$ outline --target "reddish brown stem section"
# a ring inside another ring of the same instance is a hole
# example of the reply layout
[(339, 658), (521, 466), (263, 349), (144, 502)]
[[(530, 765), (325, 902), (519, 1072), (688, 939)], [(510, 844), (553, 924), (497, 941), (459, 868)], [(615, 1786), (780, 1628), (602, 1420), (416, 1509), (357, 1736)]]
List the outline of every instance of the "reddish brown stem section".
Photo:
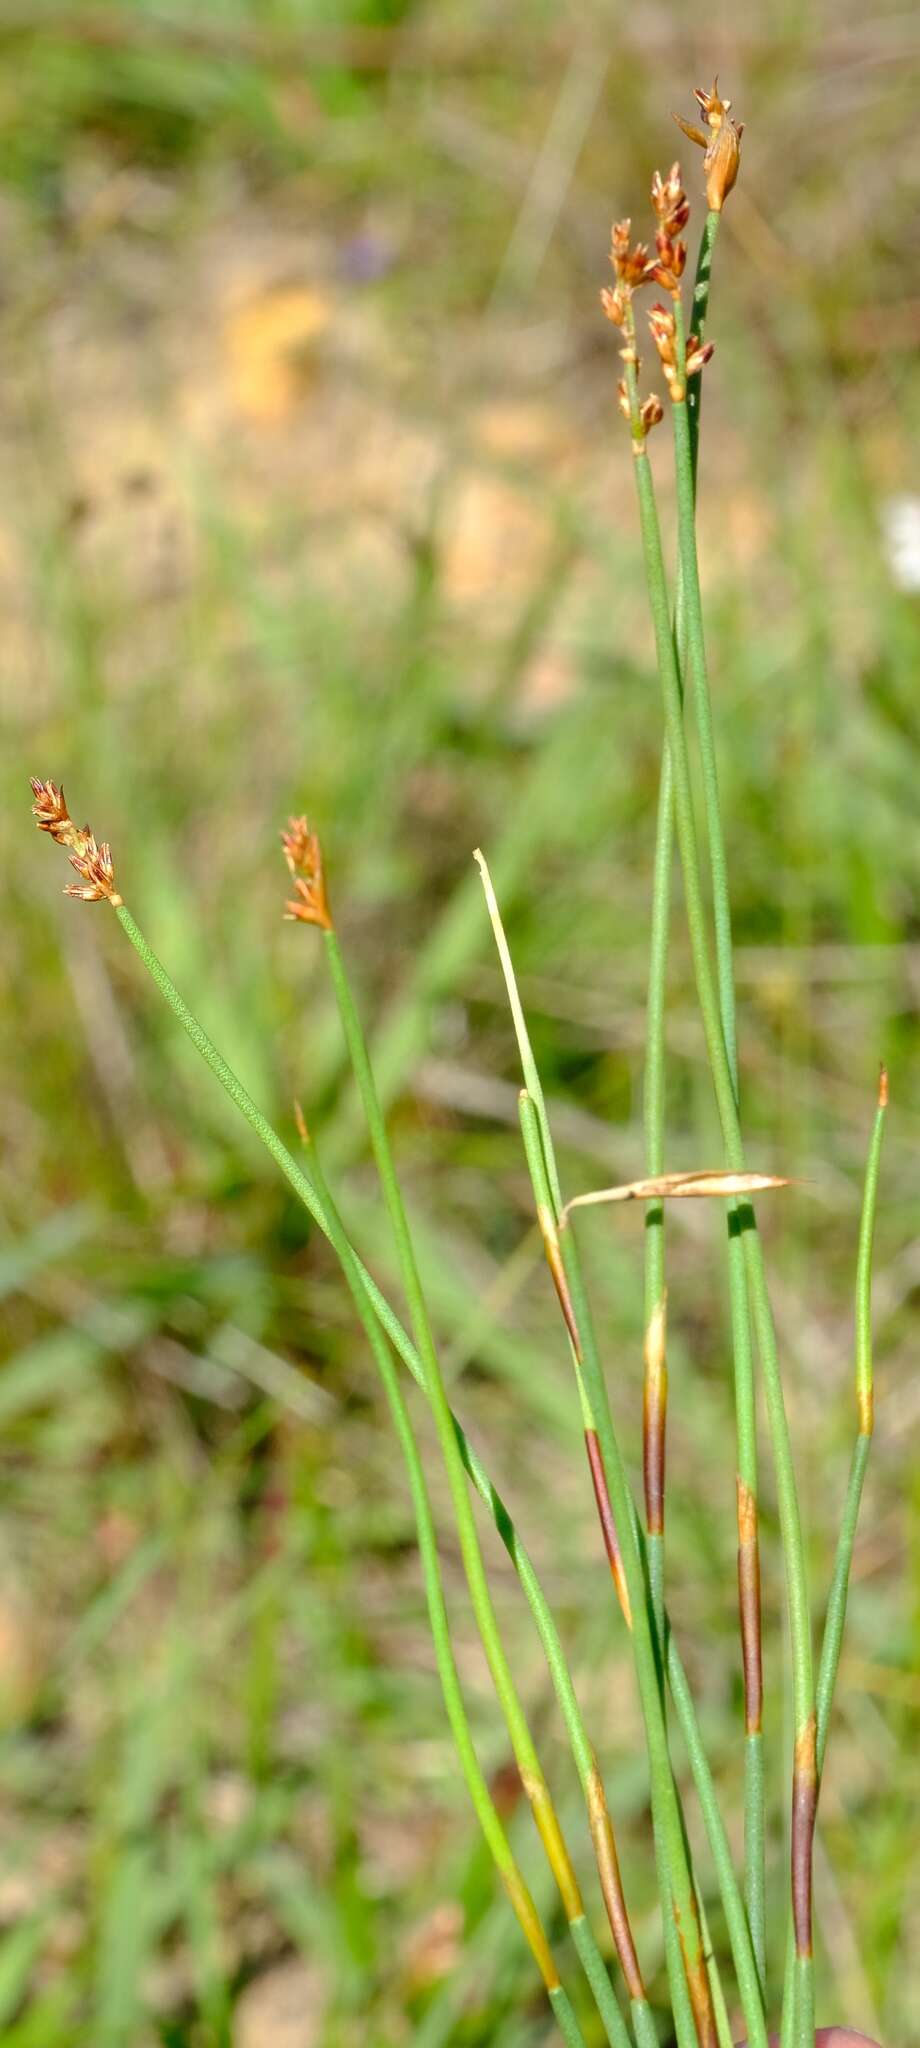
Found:
[(585, 1429), (585, 1440), (598, 1514), (609, 1564), (622, 1611), (628, 1627), (632, 1626), (630, 1605), (621, 1552), (611, 1506), (604, 1463), (596, 1431), (592, 1429)]
[(547, 1262), (552, 1276), (566, 1328), (576, 1361), (581, 1365), (582, 1355), (581, 1340), (561, 1253), (557, 1232), (551, 1216), (541, 1206), (538, 1217)]
[(793, 1780), (791, 1835), (791, 1870), (793, 1917), (796, 1952), (801, 1959), (812, 1955), (812, 1875), (813, 1845), (818, 1789), (816, 1747), (816, 1719), (813, 1713), (796, 1739)]
[(745, 1728), (748, 1735), (760, 1733), (762, 1724), (763, 1684), (762, 1660), (761, 1589), (757, 1503), (752, 1491), (739, 1476), (737, 1480), (737, 1512), (739, 1541), (737, 1557), (739, 1608), (745, 1704)]
[(665, 1342), (666, 1320), (666, 1299), (664, 1295), (652, 1312), (645, 1338), (645, 1373), (643, 1399), (643, 1472), (647, 1530), (650, 1536), (663, 1536), (664, 1527), (665, 1468), (666, 1462), (667, 1376)]
[(666, 1408), (661, 1379), (654, 1383), (647, 1376), (644, 1393), (643, 1468), (647, 1528), (649, 1536), (661, 1536), (664, 1529), (665, 1461), (666, 1445)]
[(588, 1784), (588, 1809), (592, 1838), (605, 1906), (619, 1961), (631, 2000), (645, 2000), (646, 1993), (631, 1929), (621, 1878), (613, 1831), (609, 1815), (604, 1787), (595, 1766)]
[[(718, 2048), (718, 2038), (708, 1977), (701, 1950), (698, 1923), (694, 1943), (695, 1952), (701, 1957), (697, 1965), (692, 1964), (689, 1958), (680, 1915), (675, 1906), (674, 1914), (683, 1960), (694, 2023), (700, 2048)], [(694, 1920), (698, 1921), (694, 1903)]]

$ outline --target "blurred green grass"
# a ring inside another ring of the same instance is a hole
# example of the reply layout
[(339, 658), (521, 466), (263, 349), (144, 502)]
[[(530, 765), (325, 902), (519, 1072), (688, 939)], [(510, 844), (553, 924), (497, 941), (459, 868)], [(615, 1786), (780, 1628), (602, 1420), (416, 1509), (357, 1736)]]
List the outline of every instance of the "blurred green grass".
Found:
[[(859, 1175), (879, 1057), (890, 1062), (894, 1100), (878, 1237), (879, 1413), (824, 1812), (818, 1879), (823, 2017), (844, 2009), (892, 2048), (919, 2042), (917, 1800), (920, 1503), (916, 1474), (917, 791), (920, 597), (896, 586), (885, 544), (886, 507), (916, 486), (916, 35), (910, 9), (713, 10), (708, 36), (676, 13), (578, 9), (331, 8), (241, 0), (200, 13), (145, 5), (0, 7), (3, 715), (4, 1061), (2, 1458), (0, 2024), (16, 2048), (194, 2048), (541, 2042), (546, 2022), (458, 1789), (428, 1644), (405, 1490), (332, 1261), (156, 1007), (109, 919), (62, 902), (60, 863), (27, 826), (27, 773), (53, 774), (114, 844), (121, 887), (192, 1004), (282, 1126), (302, 1094), (376, 1271), (397, 1284), (316, 948), (278, 919), (285, 883), (274, 836), (288, 809), (308, 806), (324, 833), (340, 921), (365, 1001), (458, 1405), (510, 1497), (556, 1600), (620, 1829), (641, 1947), (661, 1988), (636, 1705), (595, 1539), (556, 1321), (535, 1242), (516, 1129), (514, 1049), (469, 852), (484, 843), (500, 890), (572, 1190), (639, 1167), (643, 980), (660, 727), (610, 348), (595, 311), (612, 214), (643, 211), (649, 171), (673, 150), (668, 115), (717, 64), (748, 132), (718, 265), (703, 437), (702, 544), (739, 956), (745, 1104), (753, 1154), (809, 1181), (765, 1214), (819, 1604), (851, 1436), (850, 1315)], [(671, 1246), (673, 1603), (724, 1795), (738, 1813), (739, 1759), (725, 1295), (717, 1222), (676, 1216)], [(639, 1415), (641, 1221), (629, 1215), (584, 1231), (618, 1412), (635, 1458)], [(684, 945), (672, 971), (672, 1164), (710, 1162), (718, 1149)], [(495, 1585), (585, 1871), (588, 1847), (544, 1672), (502, 1557)], [(484, 1756), (504, 1786), (507, 1758), (447, 1537), (463, 1668)], [(776, 1527), (767, 1518), (771, 1730), (779, 1750), (786, 1713)], [(778, 1767), (769, 1843), (777, 1956), (784, 1849)], [(539, 1888), (523, 1816), (510, 1817)]]

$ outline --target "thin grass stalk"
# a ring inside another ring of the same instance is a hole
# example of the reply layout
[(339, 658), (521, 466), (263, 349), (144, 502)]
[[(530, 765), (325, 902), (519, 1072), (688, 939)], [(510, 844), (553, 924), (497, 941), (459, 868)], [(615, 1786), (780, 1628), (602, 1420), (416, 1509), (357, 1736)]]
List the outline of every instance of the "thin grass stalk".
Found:
[[(712, 1854), (726, 1918), (750, 2048), (767, 2048), (762, 1994), (745, 1911), (687, 1677), (665, 1609), (663, 1653), (669, 1686), (684, 1740)], [(485, 896), (508, 993), (527, 1096), (533, 1099), (550, 1185), (561, 1201), (560, 1182), (546, 1103), (521, 1001), (513, 964), (488, 866), (481, 852), (477, 854)], [(588, 1380), (588, 1360), (592, 1365), (591, 1390), (596, 1412), (610, 1413), (606, 1385), (598, 1360), (591, 1315), (582, 1279), (576, 1241), (570, 1229), (560, 1230), (560, 1242), (566, 1258), (565, 1273), (574, 1315), (582, 1334), (585, 1356), (582, 1380)], [(647, 1583), (649, 1577), (644, 1533), (630, 1492), (628, 1508)], [(602, 1527), (613, 1524), (606, 1485), (602, 1494), (596, 1484)], [(678, 1973), (677, 2004), (680, 2000), (682, 1972)]]
[[(585, 1387), (582, 1365), (583, 1342), (572, 1291), (581, 1277), (573, 1259), (574, 1239), (566, 1233), (567, 1266), (554, 1222), (547, 1227), (543, 1219), (550, 1207), (550, 1195), (538, 1118), (532, 1098), (526, 1089), (521, 1091), (519, 1106), (523, 1140), (547, 1256), (565, 1322), (585, 1426), (585, 1438), (598, 1516), (608, 1560), (627, 1629), (632, 1630), (631, 1608), (593, 1407)], [(666, 1962), (678, 2048), (698, 2038), (674, 1914), (665, 1909), (663, 1919)], [(708, 1937), (701, 1894), (694, 1880), (703, 1949), (721, 2041), (724, 2031), (718, 2018), (725, 2005), (716, 1958)], [(585, 1328), (591, 1324), (582, 1301)], [(659, 1670), (659, 1681), (664, 1686), (664, 1674)], [(636, 1518), (637, 1543), (641, 1538)], [(648, 1561), (643, 1558), (648, 1578)]]
[(628, 2034), (582, 1900), (579, 1885), (551, 1795), (512, 1674), (490, 1592), (464, 1472), (387, 1130), (377, 1095), (365, 1039), (337, 935), (331, 926), (323, 936), (330, 973), (395, 1241), (414, 1337), (423, 1364), (426, 1388), (446, 1468), (463, 1560), (476, 1620), (511, 1741), (522, 1784), (560, 1894), (573, 1939), (612, 2048), (627, 2048)]
[[(536, 1569), (510, 1512), (458, 1418), (451, 1412), (451, 1423), (464, 1469), (487, 1509), (522, 1586), (542, 1646), (576, 1765), (600, 1839), (609, 1827), (606, 1797), (594, 1754), (574, 1688), (559, 1632)], [(254, 1131), (322, 1233), (331, 1240), (330, 1221), (321, 1198), (277, 1132), (257, 1106), (189, 1008), (125, 905), (121, 904), (116, 912), (127, 936), (168, 1007), (220, 1085)], [(356, 1254), (355, 1267), (364, 1298), (400, 1358), (424, 1391), (426, 1382), (421, 1356), (383, 1293)]]
[[(636, 1590), (645, 1611), (645, 1584), (630, 1586), (617, 1533), (617, 1519), (611, 1504), (602, 1431), (612, 1437), (612, 1422), (574, 1235), (568, 1229), (563, 1254), (559, 1234), (563, 1217), (561, 1185), (543, 1089), (533, 1052), (510, 952), (487, 862), (478, 848), (474, 856), (480, 869), (486, 902), (505, 981), (525, 1084), (521, 1105), (522, 1129), (544, 1245), (565, 1318), (580, 1401), (588, 1460), (605, 1548), (620, 1604), (630, 1631)], [(687, 1890), (674, 1896), (667, 1865), (675, 1844), (667, 1842), (660, 1801), (652, 1790), (653, 1832), (662, 1903), (666, 1964), (679, 2048), (712, 2034), (714, 2023), (682, 1825), (679, 1819), (680, 1855), (687, 1873)], [(653, 1643), (652, 1664), (658, 1688), (660, 1722), (672, 1795), (676, 1798), (667, 1747), (660, 1672)], [(597, 1394), (602, 1390), (603, 1423), (599, 1418)], [(652, 1742), (646, 1722), (650, 1766), (652, 1770)], [(695, 1910), (693, 1920), (687, 1918), (687, 1896)], [(530, 1113), (536, 1127), (529, 1131)]]
[[(745, 1899), (762, 1988), (766, 1989), (765, 1866), (765, 1804), (762, 1712), (763, 1694), (758, 1498), (758, 1465), (753, 1353), (741, 1233), (744, 1227), (746, 1205), (735, 1199), (727, 1207), (727, 1248), (736, 1416), (737, 1471), (738, 1583), (745, 1721), (744, 1780)], [(699, 393), (692, 423), (680, 292), (674, 295), (677, 365), (688, 395), (673, 404), (679, 560), (677, 609), (680, 668), (689, 670), (701, 765), (712, 896), (717, 978), (722, 1032), (736, 1098), (739, 1087), (730, 897), (705, 646), (695, 526), (696, 466), (699, 424)]]
[(819, 1775), (823, 1771), (846, 1616), (847, 1597), (861, 1496), (874, 1428), (873, 1354), (871, 1304), (873, 1247), (883, 1135), (889, 1098), (888, 1074), (881, 1069), (879, 1091), (866, 1168), (861, 1214), (857, 1268), (855, 1330), (857, 1419), (858, 1430), (826, 1614), (816, 1693), (817, 1717), (817, 1758)]
[[(643, 1464), (649, 1585), (662, 1665), (666, 1664), (665, 1595), (665, 1492), (668, 1377), (666, 1343), (667, 1311), (665, 1256), (665, 1211), (663, 1201), (653, 1201), (646, 1207), (644, 1271), (645, 1313), (643, 1415)], [(666, 735), (663, 743), (653, 867), (643, 1092), (646, 1171), (651, 1178), (665, 1171), (666, 1066), (665, 1013), (675, 831), (672, 770)], [(693, 329), (701, 342), (705, 338), (712, 262), (721, 213), (709, 208), (701, 235), (693, 291)], [(702, 377), (699, 372), (688, 383), (687, 409), (694, 490), (696, 480)], [(679, 564), (676, 592), (675, 635), (681, 676), (685, 665), (686, 631), (684, 582)], [(720, 2042), (732, 2041), (724, 1998), (717, 1972), (710, 1974)], [(712, 1953), (702, 1896), (697, 1895), (706, 1950)]]
[[(882, 1145), (889, 1095), (887, 1070), (881, 1068), (878, 1099), (867, 1158), (862, 1199), (857, 1264), (855, 1320), (855, 1376), (857, 1428), (826, 1611), (816, 1690), (816, 1763), (819, 1792), (824, 1769), (834, 1695), (846, 1620), (850, 1577), (860, 1508), (874, 1427), (873, 1350), (871, 1304), (873, 1246)], [(790, 1916), (786, 1953), (787, 1971), (793, 1964), (794, 1930)], [(787, 2030), (783, 2048), (794, 2036)]]
[(304, 1128), (303, 1133), (308, 1174), (324, 1210), (330, 1243), (338, 1258), (381, 1380), (394, 1429), (404, 1459), (414, 1514), (431, 1633), (444, 1701), (460, 1764), (476, 1815), (525, 1939), (540, 1971), (565, 2048), (585, 2048), (583, 2034), (565, 1991), (538, 1912), (513, 1853), (478, 1760), (455, 1661), (433, 1517), (416, 1436), (389, 1346), (363, 1291), (356, 1257), (321, 1167), (315, 1144)]
[[(582, 1370), (582, 1343), (563, 1261), (537, 1111), (532, 1097), (525, 1088), (518, 1097), (522, 1135), (545, 1252), (562, 1310), (579, 1397), (588, 1458), (607, 1557), (627, 1626), (631, 1627), (631, 1612), (623, 1562), (609, 1501), (594, 1412)], [(658, 2039), (640, 1970), (611, 1833), (614, 1868), (605, 1870), (598, 1859), (608, 1916), (629, 1993), (637, 2040), (654, 2048)], [(675, 1928), (672, 1961), (676, 1979), (671, 1993), (679, 2003), (678, 2042), (695, 2042), (696, 2032)], [(664, 1913), (665, 1935), (673, 1924), (673, 1915)]]
[[(812, 1847), (816, 1793), (814, 1671), (804, 1551), (794, 1469), (773, 1322), (760, 1241), (751, 1208), (749, 1225), (742, 1234), (747, 1278), (762, 1369), (776, 1476), (790, 1625), (795, 1723), (792, 1806), (792, 1889), (796, 1928), (796, 1960), (793, 1986), (784, 1986), (784, 2006), (792, 1995), (799, 2015), (794, 2048), (813, 2048), (814, 2010), (812, 1931)], [(685, 902), (698, 998), (728, 1165), (737, 1172), (745, 1169), (744, 1147), (709, 952), (679, 681), (672, 633), (654, 489), (639, 414), (635, 368), (627, 364), (637, 494), (649, 599), (673, 770), (676, 830), (684, 880)]]
[[(651, 1176), (664, 1172), (665, 1094), (665, 1010), (674, 845), (673, 785), (667, 737), (663, 742), (654, 856), (646, 1014), (646, 1046), (643, 1092), (646, 1171)], [(643, 1411), (657, 1421), (658, 1441), (645, 1452), (644, 1467), (654, 1475), (651, 1502), (646, 1482), (646, 1530), (652, 1600), (660, 1636), (663, 1632), (664, 1574), (664, 1539), (663, 1516), (667, 1406), (666, 1351), (665, 1222), (663, 1202), (651, 1202), (645, 1216), (645, 1349), (646, 1377)], [(709, 209), (702, 231), (693, 291), (693, 327), (701, 342), (705, 335), (713, 254), (721, 213)], [(692, 475), (695, 488), (702, 382), (701, 372), (688, 382), (687, 409)], [(675, 630), (680, 674), (684, 670), (686, 631), (684, 579), (679, 564), (675, 612)]]
[[(582, 1779), (593, 1762), (593, 1753), (580, 1711), (556, 1623), (538, 1575), (512, 1517), (475, 1448), (451, 1410), (453, 1428), (465, 1471), (486, 1507), (517, 1574), (532, 1614)], [(330, 1225), (322, 1203), (307, 1176), (189, 1008), (121, 897), (111, 899), (125, 934), (175, 1018), (219, 1084), (253, 1130), (318, 1227), (328, 1238)], [(736, 1889), (732, 1900), (734, 1879), (729, 1848), (679, 1652), (670, 1633), (668, 1639), (668, 1677), (687, 1746), (690, 1763), (714, 1857), (735, 1950), (741, 1901)], [(426, 1381), (421, 1357), (388, 1301), (359, 1258), (355, 1263), (364, 1294), (392, 1346), (424, 1391)], [(744, 2010), (751, 2048), (766, 2048), (766, 2037), (761, 2018)], [(642, 1531), (635, 1517), (637, 1540)]]

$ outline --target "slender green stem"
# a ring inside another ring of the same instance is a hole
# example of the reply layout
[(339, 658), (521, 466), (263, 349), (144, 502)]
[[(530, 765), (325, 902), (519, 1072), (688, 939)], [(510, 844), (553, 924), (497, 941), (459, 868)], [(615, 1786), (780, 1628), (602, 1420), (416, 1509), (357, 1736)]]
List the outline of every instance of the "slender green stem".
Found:
[[(467, 1475), (485, 1505), (518, 1576), (534, 1620), (583, 1784), (587, 1783), (594, 1759), (555, 1620), (535, 1567), (511, 1515), (479, 1455), (456, 1417), (451, 1417), (457, 1444)], [(189, 1009), (125, 905), (116, 914), (147, 971), (196, 1050), (261, 1141), (322, 1232), (329, 1237), (328, 1217), (310, 1181)], [(746, 1943), (750, 1973), (753, 1965), (743, 1906), (735, 1879), (730, 1852), (683, 1665), (671, 1631), (667, 1641), (668, 1678), (713, 1854), (741, 1986)], [(420, 1386), (426, 1387), (422, 1359), (385, 1296), (359, 1259), (357, 1268), (364, 1294), (393, 1347)], [(748, 2007), (741, 1992), (750, 2048), (767, 2048), (762, 2017)]]
[[(673, 782), (666, 736), (663, 744), (653, 871), (646, 1020), (646, 1048), (643, 1107), (645, 1130), (646, 1171), (650, 1177), (664, 1172), (665, 1094), (665, 1010), (674, 842)], [(665, 1282), (664, 1203), (652, 1202), (645, 1211), (646, 1411), (650, 1405), (648, 1338), (658, 1318), (664, 1324)], [(708, 211), (701, 238), (693, 292), (693, 328), (701, 341), (705, 333), (713, 252), (721, 214)], [(664, 1532), (651, 1525), (654, 1518), (647, 1515), (649, 1566), (653, 1600), (660, 1635), (664, 1593)], [(699, 372), (688, 381), (686, 408), (692, 489), (695, 494), (702, 380)], [(675, 629), (679, 669), (683, 674), (687, 633), (685, 579), (679, 563), (675, 615)], [(661, 1418), (663, 1478), (665, 1410)]]
[(425, 1374), (425, 1390), (431, 1407), (448, 1478), (460, 1546), (476, 1620), (525, 1791), (559, 1891), (574, 1940), (612, 2048), (628, 2048), (628, 2035), (591, 1926), (586, 1918), (577, 1879), (513, 1676), (492, 1600), (464, 1470), (385, 1121), (377, 1095), (364, 1034), (336, 933), (331, 929), (323, 933), (328, 964), (396, 1246), (413, 1332)]
[[(762, 1648), (758, 1519), (758, 1469), (753, 1355), (741, 1232), (745, 1223), (743, 1205), (735, 1199), (727, 1205), (727, 1247), (736, 1411), (738, 1495), (738, 1574), (745, 1712), (744, 1785), (745, 1898), (762, 1988), (766, 1985), (765, 1875), (765, 1815), (762, 1716)], [(689, 385), (686, 398), (673, 404), (679, 559), (677, 630), (679, 661), (689, 670), (700, 756), (711, 882), (719, 1006), (724, 1043), (737, 1102), (738, 1096), (738, 1061), (728, 866), (722, 820), (702, 610), (695, 525), (696, 464), (699, 426), (699, 390), (691, 418)], [(674, 300), (678, 368), (686, 378), (686, 347), (680, 296)], [(694, 290), (694, 311), (700, 294)]]
[[(646, 1481), (646, 1534), (649, 1581), (661, 1663), (665, 1662), (665, 1557), (664, 1502), (667, 1413), (665, 1218), (664, 1202), (651, 1202), (645, 1212), (645, 1360), (643, 1458)], [(646, 1019), (646, 1050), (643, 1093), (646, 1171), (650, 1177), (665, 1171), (666, 1061), (665, 1034), (666, 983), (674, 848), (673, 783), (667, 737), (663, 740), (653, 871)], [(721, 215), (709, 212), (701, 239), (694, 292), (695, 326), (701, 336), (705, 328), (712, 254)], [(675, 621), (679, 666), (682, 673), (686, 628), (682, 576), (678, 570)], [(694, 377), (691, 437), (695, 480), (701, 376)], [(723, 2032), (724, 1998), (718, 1981), (713, 1986), (717, 2022)]]
[[(687, 1679), (665, 1610), (662, 1659), (687, 1751), (719, 1883), (751, 2048), (767, 2048), (763, 2004), (745, 1909), (737, 1883), (732, 1858)], [(551, 1200), (550, 1192), (541, 1192), (540, 1166), (532, 1163), (535, 1144), (527, 1135), (530, 1116), (536, 1123), (546, 1157), (547, 1184), (558, 1191), (560, 1184), (548, 1114), (499, 907), (483, 855), (477, 852), (488, 910), (505, 978), (526, 1088), (521, 1102), (522, 1126), (538, 1206)], [(582, 1338), (585, 1361), (580, 1361), (579, 1386), (594, 1418), (602, 1411), (609, 1413), (606, 1385), (598, 1361), (589, 1304), (582, 1285), (575, 1238), (569, 1229), (560, 1232), (573, 1317)], [(683, 1968), (674, 1974), (668, 1968), (676, 2021), (679, 2031), (686, 1998), (686, 1982)], [(645, 1537), (630, 1493), (629, 1507), (646, 1579), (649, 1575)], [(595, 1365), (588, 1385), (587, 1360)], [(670, 1916), (665, 1915), (666, 1942)], [(607, 1541), (607, 1520), (601, 1515)], [(525, 1104), (533, 1096), (529, 1115)]]
[[(805, 1560), (792, 1453), (761, 1245), (751, 1209), (749, 1226), (742, 1233), (745, 1267), (761, 1361), (776, 1474), (790, 1623), (796, 1741), (793, 1781), (793, 1890), (797, 1919), (797, 1978), (802, 1992), (796, 2048), (810, 2048), (814, 2029), (811, 1954), (811, 1851), (813, 1824), (815, 1709), (814, 1674)], [(727, 1161), (732, 1170), (744, 1171), (744, 1151), (733, 1080), (722, 1028), (718, 994), (709, 953), (678, 672), (672, 632), (654, 489), (639, 418), (635, 371), (627, 364), (627, 378), (633, 404), (633, 448), (639, 512), (649, 598), (673, 772), (676, 831), (682, 867), (687, 918), (696, 985)]]
[(559, 1973), (535, 1905), (510, 1846), (476, 1754), (453, 1651), (433, 1517), (416, 1436), (389, 1346), (363, 1291), (359, 1266), (339, 1213), (323, 1175), (314, 1142), (306, 1138), (307, 1170), (326, 1215), (330, 1242), (337, 1255), (380, 1376), (396, 1436), (404, 1458), (415, 1520), (431, 1632), (445, 1705), (463, 1775), (484, 1836), (549, 1995), (564, 2042), (584, 2047), (583, 2035), (560, 1984)]
[[(709, 209), (703, 226), (691, 300), (690, 327), (701, 342), (705, 339), (713, 257), (722, 212)], [(697, 467), (702, 390), (702, 373), (698, 372), (687, 380), (687, 400), (694, 479)]]
[(559, 1984), (548, 1993), (558, 2028), (567, 2048), (584, 2048), (584, 2038), (579, 2024), (563, 1985)]
[[(583, 1332), (591, 1326), (581, 1285), (574, 1238), (567, 1231), (563, 1255), (558, 1232), (559, 1205), (553, 1202), (537, 1110), (532, 1095), (524, 1088), (519, 1102), (522, 1136), (547, 1258), (562, 1308), (582, 1414), (588, 1456), (600, 1524), (611, 1573), (627, 1626), (632, 1629), (631, 1606), (623, 1560), (610, 1500), (594, 1405), (586, 1386), (582, 1368)], [(663, 1930), (670, 1992), (679, 2048), (692, 2048), (698, 2037), (674, 1913), (663, 1906)], [(544, 1123), (554, 1170), (555, 1160), (544, 1104)], [(660, 1835), (656, 1835), (656, 1855), (662, 1859)], [(502, 930), (496, 907), (496, 931)], [(580, 1301), (577, 1314), (573, 1295)]]
[[(600, 1522), (614, 1583), (629, 1626), (637, 1590), (630, 1585), (617, 1534), (618, 1516), (610, 1501), (607, 1465), (612, 1422), (574, 1235), (568, 1229), (560, 1238), (563, 1197), (542, 1084), (532, 1048), (509, 949), (488, 866), (480, 850), (475, 851), (504, 978), (526, 1084), (521, 1103), (522, 1132), (547, 1254), (566, 1320)], [(696, 2022), (691, 1983), (698, 2005), (703, 1995), (702, 1949), (686, 1954), (672, 1913), (665, 1903), (674, 1896), (667, 1863), (674, 1844), (667, 1841), (660, 1800), (653, 1789), (653, 1830), (664, 1917), (665, 1952), (679, 2048), (696, 2040), (707, 2023), (705, 2011)], [(699, 1934), (697, 1922), (687, 1918), (685, 1896), (681, 1930)], [(658, 1710), (666, 1754), (667, 1746), (661, 1688), (658, 1683)], [(678, 1815), (681, 1857), (686, 1868), (685, 1842)], [(676, 1800), (669, 1757), (666, 1765), (672, 1794)], [(652, 1742), (647, 1733), (650, 1767), (653, 1771)], [(677, 1918), (681, 1916), (681, 1892), (677, 1892)], [(658, 1682), (657, 1663), (652, 1649), (652, 1662)], [(645, 1586), (640, 1595), (645, 1614)]]
[[(819, 1788), (824, 1769), (833, 1701), (845, 1627), (849, 1585), (859, 1515), (874, 1426), (873, 1354), (871, 1309), (872, 1255), (883, 1135), (888, 1101), (888, 1075), (882, 1068), (877, 1109), (871, 1135), (864, 1180), (857, 1264), (855, 1328), (857, 1431), (852, 1457), (826, 1612), (816, 1688), (817, 1741), (816, 1757)], [(794, 1933), (791, 1916), (787, 1933), (787, 1970), (794, 1968)]]
[[(323, 1233), (330, 1237), (329, 1217), (311, 1182), (196, 1019), (148, 943), (126, 905), (120, 904), (115, 911), (125, 932), (170, 1009), (222, 1087), (252, 1127)], [(552, 1676), (573, 1743), (583, 1762), (594, 1761), (574, 1694), (561, 1642), (541, 1585), (502, 1500), (448, 1405), (449, 1434), (462, 1470), (466, 1471), (490, 1510), (499, 1533), (517, 1569), (537, 1623)], [(548, 1857), (555, 1853), (558, 1871), (566, 1885), (565, 1906), (571, 1923), (582, 1915), (580, 1894), (547, 1789), (545, 1800), (539, 1795), (545, 1782), (537, 1759), (529, 1794)], [(377, 1320), (426, 1393), (430, 1383), (421, 1352), (411, 1343), (399, 1320), (363, 1265), (356, 1261), (361, 1286)], [(607, 2008), (602, 2017), (612, 2048), (629, 2048), (620, 2010), (607, 1978)], [(525, 1755), (536, 1755), (524, 1721)]]

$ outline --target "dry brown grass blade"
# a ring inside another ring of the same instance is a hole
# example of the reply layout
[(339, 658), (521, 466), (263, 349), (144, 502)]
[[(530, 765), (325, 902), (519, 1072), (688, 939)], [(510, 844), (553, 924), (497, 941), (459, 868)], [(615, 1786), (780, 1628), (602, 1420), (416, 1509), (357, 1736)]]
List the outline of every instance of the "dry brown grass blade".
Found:
[(672, 1173), (638, 1180), (617, 1186), (587, 1192), (569, 1199), (562, 1213), (562, 1221), (574, 1208), (626, 1201), (710, 1197), (738, 1197), (793, 1185), (791, 1178), (756, 1172), (733, 1172), (719, 1169)]

